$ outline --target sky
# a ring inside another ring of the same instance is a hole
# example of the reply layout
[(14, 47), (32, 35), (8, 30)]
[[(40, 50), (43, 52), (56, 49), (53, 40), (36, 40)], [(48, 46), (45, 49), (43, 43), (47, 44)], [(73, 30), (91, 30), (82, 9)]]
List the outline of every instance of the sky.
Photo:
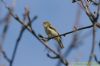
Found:
[[(24, 12), (25, 7), (28, 7), (30, 11), (30, 14), (31, 18), (35, 16), (38, 16), (37, 20), (32, 24), (32, 28), (36, 31), (37, 34), (40, 34), (44, 36), (48, 36), (45, 33), (43, 26), (43, 22), (47, 20), (55, 27), (60, 34), (73, 30), (73, 26), (76, 18), (76, 13), (78, 8), (79, 8), (77, 4), (73, 4), (71, 0), (16, 0), (16, 2), (14, 6), (14, 13), (18, 15), (21, 19)], [(54, 66), (56, 65), (58, 60), (54, 59), (56, 60), (51, 59), (46, 56), (47, 52), (47, 51), (43, 45), (29, 32), (26, 30), (23, 35), (22, 40), (20, 42), (17, 52), (16, 57), (14, 61), (13, 66)], [(85, 33), (89, 34), (88, 35), (83, 41), (80, 45), (82, 45), (76, 49), (72, 49), (74, 50), (69, 54), (68, 58), (67, 58), (69, 62), (74, 62), (78, 61), (83, 62), (87, 62), (90, 52), (92, 41), (92, 32), (89, 32), (93, 29), (88, 29), (80, 32), (79, 33), (80, 38), (78, 39), (82, 39), (82, 38), (84, 34)], [(17, 37), (18, 37), (21, 26), (21, 24), (16, 21), (16, 20), (12, 18), (11, 21), (9, 29), (7, 33), (6, 38), (3, 44), (3, 48), (6, 52), (9, 58), (11, 58), (12, 53), (14, 48)], [(82, 11), (80, 19), (80, 24), (78, 25), (79, 27), (91, 25), (91, 23), (87, 16), (83, 10), (80, 11)], [(66, 48), (62, 49), (62, 54), (67, 49), (71, 42), (73, 33), (64, 37), (62, 37), (63, 41), (63, 43), (65, 47)], [(95, 52), (98, 56), (100, 59), (100, 52), (99, 54), (100, 49), (98, 48), (98, 44), (100, 37), (100, 32), (98, 28), (97, 32), (96, 41), (96, 47)], [(7, 9), (4, 8), (2, 3), (0, 3), (0, 6), (1, 10), (0, 15), (1, 15), (3, 16), (7, 13)], [(9, 64), (6, 60), (5, 61), (1, 55), (0, 59), (3, 61), (0, 61), (0, 65), (3, 65), (8, 66)], [(55, 47), (55, 42), (52, 40), (48, 43), (52, 45), (49, 46)], [(11, 5), (13, 1), (14, 0), (6, 0), (6, 3), (9, 5)], [(1, 37), (1, 33), (2, 29), (0, 29), (0, 35)], [(2, 28), (4, 27), (0, 25), (0, 28)], [(93, 10), (94, 8), (95, 7), (91, 8)], [(1, 18), (2, 18), (1, 16), (0, 17)]]

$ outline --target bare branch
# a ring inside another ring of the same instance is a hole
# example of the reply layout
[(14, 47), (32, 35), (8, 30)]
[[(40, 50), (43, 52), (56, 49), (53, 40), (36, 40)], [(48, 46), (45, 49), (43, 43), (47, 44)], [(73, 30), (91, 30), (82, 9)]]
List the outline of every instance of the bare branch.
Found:
[(100, 64), (100, 61), (98, 60), (96, 55), (94, 55), (94, 58), (97, 63)]
[(95, 29), (95, 23), (93, 26), (93, 37), (92, 42), (92, 46), (89, 58), (88, 65), (89, 66), (91, 66), (91, 63), (93, 56), (95, 48), (95, 40), (96, 36)]
[(5, 52), (6, 51), (1, 50), (2, 53), (4, 58), (10, 63), (11, 60), (10, 60)]

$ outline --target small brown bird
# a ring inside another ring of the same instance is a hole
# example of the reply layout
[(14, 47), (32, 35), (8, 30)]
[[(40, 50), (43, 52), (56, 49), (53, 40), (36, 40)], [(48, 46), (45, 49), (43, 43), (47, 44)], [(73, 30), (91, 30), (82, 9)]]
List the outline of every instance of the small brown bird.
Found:
[(59, 36), (58, 35), (60, 34), (56, 31), (56, 29), (51, 26), (50, 22), (46, 21), (43, 23), (43, 24), (45, 31), (49, 38), (50, 37), (58, 36), (54, 38), (58, 43), (61, 48), (64, 48), (63, 44), (61, 40), (61, 36)]

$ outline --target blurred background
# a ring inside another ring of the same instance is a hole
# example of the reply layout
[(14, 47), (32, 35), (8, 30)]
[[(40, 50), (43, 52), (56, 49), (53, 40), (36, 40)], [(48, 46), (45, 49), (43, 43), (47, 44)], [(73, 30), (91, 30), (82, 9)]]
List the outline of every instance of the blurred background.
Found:
[[(39, 34), (40, 34), (46, 37), (47, 37), (43, 27), (43, 22), (46, 21), (50, 21), (51, 24), (55, 27), (57, 31), (61, 34), (71, 31), (76, 27), (79, 28), (91, 25), (91, 22), (88, 17), (85, 13), (83, 9), (76, 3), (72, 3), (72, 0), (4, 0), (8, 6), (15, 8), (13, 9), (14, 13), (18, 15), (21, 19), (23, 19), (23, 15), (26, 7), (29, 9), (30, 13), (30, 18), (32, 18), (37, 15), (37, 19), (32, 23), (32, 27), (38, 35)], [(29, 31), (25, 30), (19, 43), (19, 44), (15, 58), (14, 63), (13, 61), (13, 66), (55, 66), (60, 63), (58, 59), (51, 59), (45, 55), (49, 52), (48, 51), (32, 34)], [(70, 34), (69, 34), (64, 37), (62, 37), (63, 45), (64, 43), (65, 48), (61, 50), (63, 55), (64, 55), (72, 43), (73, 45), (75, 44), (74, 48), (71, 50), (66, 58), (70, 64), (74, 63), (75, 62), (80, 62), (85, 63), (88, 61), (92, 45), (92, 29), (90, 28), (88, 29), (87, 29)], [(0, 0), (0, 45), (2, 48), (6, 53), (9, 58), (13, 57), (12, 56), (12, 55), (16, 41), (20, 33), (21, 28), (22, 26), (20, 23), (10, 16), (7, 17), (7, 18), (8, 19), (4, 20), (6, 17), (5, 16), (9, 15), (8, 12), (7, 7), (6, 9), (4, 5)], [(100, 32), (98, 28), (97, 27), (96, 34), (96, 45), (95, 52), (99, 60), (100, 56), (100, 49), (99, 45), (100, 39)], [(0, 55), (0, 66), (9, 66), (9, 64), (4, 58), (1, 52)], [(49, 43), (50, 46), (55, 50), (56, 50), (56, 43), (54, 40), (50, 40)], [(9, 24), (6, 29), (8, 30), (5, 32), (4, 33), (4, 29), (7, 24), (8, 22), (9, 23)], [(91, 11), (93, 11), (96, 9), (95, 6), (91, 6)], [(61, 66), (64, 66), (62, 63)], [(95, 62), (94, 58), (93, 61), (94, 62)], [(6, 23), (3, 22), (7, 22), (7, 23)], [(73, 64), (72, 66), (74, 66)], [(100, 22), (100, 19), (99, 20)]]

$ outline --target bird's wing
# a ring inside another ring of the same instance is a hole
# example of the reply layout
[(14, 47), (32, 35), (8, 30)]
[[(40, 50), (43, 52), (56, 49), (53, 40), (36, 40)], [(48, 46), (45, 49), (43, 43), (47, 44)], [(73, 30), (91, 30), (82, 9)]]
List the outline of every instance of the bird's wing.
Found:
[[(57, 31), (56, 29), (51, 26), (49, 26), (51, 29), (58, 33), (58, 35), (60, 35)], [(60, 38), (62, 37), (60, 36), (59, 36)]]

